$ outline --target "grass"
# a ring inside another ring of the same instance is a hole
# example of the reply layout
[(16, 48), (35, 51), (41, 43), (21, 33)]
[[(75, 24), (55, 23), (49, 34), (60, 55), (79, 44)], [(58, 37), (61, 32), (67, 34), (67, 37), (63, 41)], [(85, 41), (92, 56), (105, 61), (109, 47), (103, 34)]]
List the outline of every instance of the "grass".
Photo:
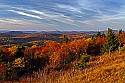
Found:
[[(41, 71), (35, 72), (31, 75), (33, 76), (23, 77), (20, 79), (20, 82), (25, 83), (125, 83), (125, 52), (123, 52), (120, 56), (117, 51), (115, 52), (110, 55), (106, 53), (104, 55), (98, 56), (92, 56), (91, 55), (90, 60), (87, 64), (87, 67), (85, 69), (81, 70), (75, 69), (72, 65), (71, 68), (67, 70), (63, 70), (59, 71), (51, 70), (49, 74), (45, 71)], [(10, 82), (5, 82), (8, 83), (12, 83)]]

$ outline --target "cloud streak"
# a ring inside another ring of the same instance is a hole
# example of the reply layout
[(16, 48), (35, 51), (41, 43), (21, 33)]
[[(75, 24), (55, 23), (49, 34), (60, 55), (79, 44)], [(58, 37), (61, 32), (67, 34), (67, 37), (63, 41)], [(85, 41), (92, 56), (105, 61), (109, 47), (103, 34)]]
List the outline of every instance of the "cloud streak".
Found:
[(53, 24), (41, 23), (36, 22), (32, 21), (34, 22), (30, 21), (22, 20), (15, 19), (11, 19), (5, 18), (7, 19), (3, 18), (0, 18), (0, 26), (1, 24), (0, 29), (3, 30), (8, 30), (6, 29), (11, 30), (41, 30), (41, 29), (45, 30), (50, 29), (48, 30), (58, 29), (58, 26)]
[(41, 17), (34, 15), (26, 13), (20, 11), (10, 10), (6, 10), (8, 11), (22, 15), (34, 18), (41, 19), (43, 19)]
[[(71, 25), (75, 26), (79, 26), (77, 24), (73, 23), (75, 21), (71, 20), (71, 18), (67, 16), (65, 16), (62, 14), (57, 13), (59, 14), (55, 13), (57, 14), (49, 14), (45, 12), (42, 12), (37, 10), (33, 10), (20, 8), (15, 8), (20, 10), (22, 11), (11, 10), (7, 10), (7, 11), (19, 14), (20, 15), (27, 16), (28, 17), (35, 18), (41, 20), (46, 20), (53, 21), (54, 20), (58, 22)], [(23, 11), (27, 11), (28, 13), (22, 12)], [(34, 15), (32, 14), (29, 13), (33, 13), (34, 13)], [(37, 15), (36, 16), (36, 14), (37, 14)]]

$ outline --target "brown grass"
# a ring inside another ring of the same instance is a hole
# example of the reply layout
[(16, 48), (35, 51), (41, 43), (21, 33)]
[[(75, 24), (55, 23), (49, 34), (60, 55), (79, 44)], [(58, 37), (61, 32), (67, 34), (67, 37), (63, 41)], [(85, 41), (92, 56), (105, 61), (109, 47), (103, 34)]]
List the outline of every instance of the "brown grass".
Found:
[[(106, 53), (104, 55), (100, 56), (93, 56), (90, 58), (90, 62), (87, 63), (87, 67), (85, 69), (81, 70), (74, 69), (72, 66), (70, 69), (66, 70), (62, 70), (58, 71), (54, 70), (51, 70), (49, 74), (46, 73), (46, 71), (42, 71), (34, 72), (32, 76), (24, 77), (23, 76), (20, 80), (20, 82), (25, 83), (125, 83), (125, 53), (123, 53), (120, 55), (119, 56), (117, 51), (115, 52), (110, 55)], [(8, 83), (12, 83), (10, 82), (5, 82)]]

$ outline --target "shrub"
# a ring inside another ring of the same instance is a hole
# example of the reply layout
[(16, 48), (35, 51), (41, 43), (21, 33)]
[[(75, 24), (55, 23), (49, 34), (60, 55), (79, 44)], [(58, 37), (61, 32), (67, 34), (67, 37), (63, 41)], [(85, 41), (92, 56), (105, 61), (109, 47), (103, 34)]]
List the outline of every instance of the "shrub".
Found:
[(79, 61), (76, 65), (77, 70), (78, 69), (82, 69), (86, 67), (86, 62), (88, 62), (90, 58), (90, 55), (84, 55), (86, 56), (81, 56), (80, 60)]
[(7, 57), (6, 56), (0, 48), (0, 63), (5, 62), (6, 64), (7, 60)]

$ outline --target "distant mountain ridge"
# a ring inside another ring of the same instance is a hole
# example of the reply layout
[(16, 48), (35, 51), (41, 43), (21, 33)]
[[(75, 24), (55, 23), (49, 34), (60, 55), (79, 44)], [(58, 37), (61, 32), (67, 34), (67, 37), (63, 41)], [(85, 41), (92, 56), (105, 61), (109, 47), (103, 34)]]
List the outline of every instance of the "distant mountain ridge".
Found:
[[(37, 34), (35, 33), (44, 34), (80, 34), (78, 33), (87, 34), (97, 34), (98, 32), (99, 31), (39, 31), (41, 32), (35, 31), (0, 31), (0, 34), (4, 34), (13, 35), (17, 35), (30, 34)], [(99, 32), (104, 33), (107, 34), (107, 30), (103, 30), (105, 31), (101, 31)], [(118, 33), (119, 30), (114, 30), (113, 29), (114, 33)]]

